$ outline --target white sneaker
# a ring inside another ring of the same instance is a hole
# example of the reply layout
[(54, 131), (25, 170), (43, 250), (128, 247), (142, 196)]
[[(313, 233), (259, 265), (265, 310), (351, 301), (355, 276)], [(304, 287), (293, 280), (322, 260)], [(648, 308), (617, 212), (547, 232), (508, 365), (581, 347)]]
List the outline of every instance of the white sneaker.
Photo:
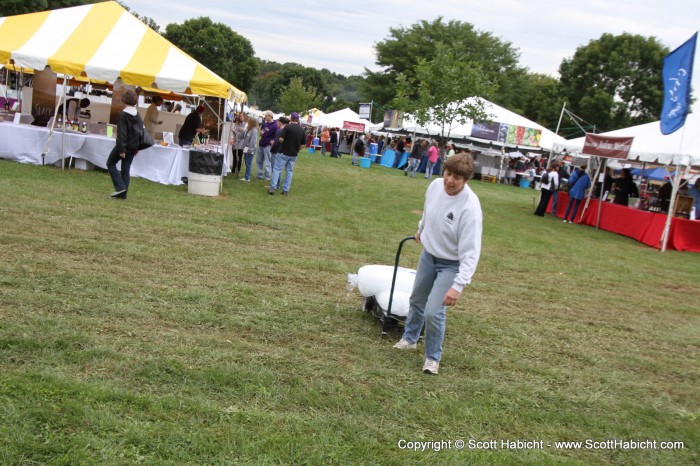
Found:
[(422, 371), (426, 373), (431, 373), (429, 374), (437, 375), (438, 374), (439, 366), (439, 362), (428, 359), (425, 359), (425, 362)]
[(567, 223), (567, 219), (565, 219), (564, 218), (563, 223)]
[(249, 182), (250, 180), (245, 178), (245, 177), (241, 178), (240, 177), (240, 181)]
[(418, 348), (416, 343), (411, 343), (406, 340), (402, 338), (401, 340), (394, 345), (393, 344), (393, 348), (404, 350), (402, 349), (414, 349)]

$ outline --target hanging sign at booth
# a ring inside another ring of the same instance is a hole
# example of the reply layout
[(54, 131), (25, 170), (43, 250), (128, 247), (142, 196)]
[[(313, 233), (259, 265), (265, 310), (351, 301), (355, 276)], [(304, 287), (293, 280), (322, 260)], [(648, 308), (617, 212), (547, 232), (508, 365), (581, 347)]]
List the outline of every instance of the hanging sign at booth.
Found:
[(56, 74), (48, 66), (40, 72), (35, 73), (33, 81), (33, 88), (31, 113), (34, 119), (35, 126), (46, 126), (49, 120), (55, 111), (56, 99)]
[(207, 101), (200, 104), (204, 106), (205, 110), (201, 117), (203, 128), (208, 131), (206, 132), (213, 140), (220, 141), (221, 139), (219, 132), (220, 128), (220, 122), (224, 121), (225, 113), (224, 115), (225, 109), (220, 98), (207, 96), (204, 101)]
[(370, 120), (371, 118), (372, 104), (370, 103), (363, 103), (359, 104), (359, 111), (358, 113), (360, 118), (362, 118)]
[(608, 158), (623, 159), (627, 159), (634, 137), (615, 137), (590, 134), (586, 134), (585, 140), (582, 153), (586, 155), (596, 156)]
[(518, 145), (524, 145), (534, 147), (540, 147), (542, 129), (531, 128), (499, 122), (474, 122), (471, 131), (471, 136), (477, 138), (509, 144)]
[(135, 91), (135, 87), (124, 84), (120, 77), (113, 83), (113, 92), (110, 109), (110, 118), (109, 123), (113, 125), (117, 125), (122, 111), (126, 106), (126, 104), (122, 102), (122, 97), (128, 89)]
[(385, 112), (384, 117), (384, 128), (401, 128), (403, 124), (403, 112), (395, 110), (390, 110)]
[(343, 121), (343, 128), (344, 130), (355, 131), (364, 132), (365, 130), (365, 124), (363, 123), (359, 123), (347, 121)]

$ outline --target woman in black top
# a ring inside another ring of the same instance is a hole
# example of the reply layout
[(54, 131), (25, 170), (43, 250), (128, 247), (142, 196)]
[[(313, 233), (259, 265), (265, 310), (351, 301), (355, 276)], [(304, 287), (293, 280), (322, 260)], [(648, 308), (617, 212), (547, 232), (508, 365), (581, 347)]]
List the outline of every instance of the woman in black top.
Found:
[(628, 206), (629, 197), (638, 197), (639, 195), (638, 188), (632, 179), (630, 169), (626, 168), (622, 172), (622, 176), (614, 181), (613, 192), (615, 193), (615, 197), (613, 203)]

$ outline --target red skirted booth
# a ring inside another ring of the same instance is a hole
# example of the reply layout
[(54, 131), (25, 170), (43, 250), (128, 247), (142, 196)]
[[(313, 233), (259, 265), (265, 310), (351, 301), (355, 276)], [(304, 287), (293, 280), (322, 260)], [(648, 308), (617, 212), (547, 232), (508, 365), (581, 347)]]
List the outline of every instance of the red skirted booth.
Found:
[[(650, 212), (604, 202), (601, 209), (599, 228), (632, 238), (649, 246), (660, 249), (662, 235), (668, 214)], [(700, 252), (700, 220), (693, 221), (681, 218), (672, 218), (667, 249), (682, 251)], [(581, 219), (586, 200), (584, 199), (579, 209), (575, 223), (581, 223), (592, 226), (596, 226), (599, 200), (591, 199), (589, 207)], [(560, 191), (558, 200), (556, 216), (563, 219), (568, 203), (569, 197), (567, 193)]]

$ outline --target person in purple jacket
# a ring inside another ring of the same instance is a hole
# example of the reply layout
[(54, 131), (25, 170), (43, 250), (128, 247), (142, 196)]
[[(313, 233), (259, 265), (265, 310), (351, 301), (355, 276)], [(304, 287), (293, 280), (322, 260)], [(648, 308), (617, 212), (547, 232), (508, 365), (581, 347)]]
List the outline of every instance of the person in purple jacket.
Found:
[(264, 121), (262, 125), (257, 158), (257, 179), (261, 179), (270, 180), (272, 171), (271, 160), (271, 146), (274, 140), (277, 129), (277, 123), (274, 119), (274, 115), (272, 111), (268, 110), (264, 112)]

